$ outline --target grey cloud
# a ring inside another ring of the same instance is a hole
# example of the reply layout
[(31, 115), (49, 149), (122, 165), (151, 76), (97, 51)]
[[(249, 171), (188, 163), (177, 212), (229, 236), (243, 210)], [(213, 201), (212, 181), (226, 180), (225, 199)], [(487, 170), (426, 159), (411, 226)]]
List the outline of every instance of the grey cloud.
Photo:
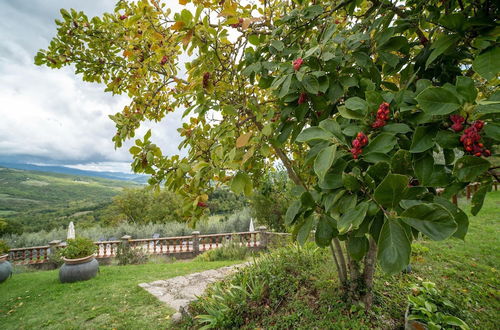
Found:
[[(60, 16), (59, 11), (61, 7), (82, 10), (92, 17), (113, 9), (115, 1), (93, 0), (80, 1), (32, 0), (28, 1), (0, 1), (0, 38), (0, 160), (13, 159), (30, 160), (48, 163), (85, 165), (91, 163), (94, 168), (101, 162), (106, 169), (117, 162), (130, 162), (131, 158), (128, 151), (132, 141), (115, 152), (111, 137), (115, 134), (114, 124), (107, 116), (120, 110), (129, 100), (124, 96), (114, 96), (104, 93), (102, 86), (82, 82), (80, 77), (76, 76), (71, 68), (52, 70), (45, 67), (38, 67), (33, 64), (33, 58), (38, 49), (46, 47), (56, 30), (54, 19)], [(180, 142), (180, 138), (176, 130), (182, 123), (181, 111), (167, 116), (161, 123), (147, 123), (139, 131), (137, 136), (142, 136), (148, 128), (153, 127), (153, 141), (161, 146), (165, 154), (179, 153), (177, 146)]]

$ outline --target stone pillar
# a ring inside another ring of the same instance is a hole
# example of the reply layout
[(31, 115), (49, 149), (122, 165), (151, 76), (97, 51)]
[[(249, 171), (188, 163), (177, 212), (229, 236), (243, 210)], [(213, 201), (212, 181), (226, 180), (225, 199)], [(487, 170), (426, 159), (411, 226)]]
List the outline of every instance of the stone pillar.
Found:
[(193, 251), (195, 255), (199, 254), (199, 238), (200, 232), (198, 231), (193, 231), (192, 234), (192, 243)]
[(268, 235), (266, 226), (261, 226), (259, 227), (258, 227), (260, 247), (265, 249), (266, 247), (267, 249), (268, 241)]
[(49, 254), (54, 254), (60, 246), (61, 240), (54, 240), (50, 242), (49, 243)]

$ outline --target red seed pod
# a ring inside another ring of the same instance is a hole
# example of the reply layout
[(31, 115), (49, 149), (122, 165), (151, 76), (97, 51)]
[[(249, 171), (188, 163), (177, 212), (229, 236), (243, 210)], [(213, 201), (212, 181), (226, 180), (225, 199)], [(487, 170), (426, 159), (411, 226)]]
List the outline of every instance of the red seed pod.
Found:
[(300, 58), (298, 58), (292, 62), (293, 67), (295, 71), (298, 71), (303, 63), (303, 59), (299, 57)]
[(211, 73), (207, 72), (203, 75), (203, 88), (205, 88), (205, 90), (208, 86), (210, 78), (210, 74)]
[(118, 18), (121, 20), (124, 20), (128, 18), (128, 16), (126, 15), (122, 15)]
[(491, 151), (487, 149), (483, 151), (484, 156), (488, 157), (491, 156)]
[(463, 125), (459, 123), (454, 123), (451, 127), (455, 132), (459, 132), (463, 130)]
[(301, 93), (299, 97), (298, 102), (299, 105), (302, 104), (307, 101), (307, 94), (305, 93)]
[(165, 56), (163, 56), (160, 62), (161, 65), (167, 64), (166, 63), (168, 60), (168, 58), (165, 54)]

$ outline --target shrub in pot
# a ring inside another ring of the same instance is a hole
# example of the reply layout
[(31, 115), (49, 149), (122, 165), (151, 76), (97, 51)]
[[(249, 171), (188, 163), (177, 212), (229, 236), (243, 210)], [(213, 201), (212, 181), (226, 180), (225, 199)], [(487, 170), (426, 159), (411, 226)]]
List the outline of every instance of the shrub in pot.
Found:
[(1, 283), (7, 280), (12, 273), (12, 268), (11, 264), (7, 261), (8, 255), (8, 253), (10, 249), (8, 245), (2, 240), (0, 240), (0, 283)]
[(99, 265), (95, 257), (95, 253), (97, 248), (93, 241), (87, 238), (80, 237), (73, 239), (69, 239), (66, 247), (62, 250), (62, 254), (64, 263), (60, 269), (59, 274), (59, 278), (61, 282), (66, 283), (88, 280), (96, 276), (98, 271)]

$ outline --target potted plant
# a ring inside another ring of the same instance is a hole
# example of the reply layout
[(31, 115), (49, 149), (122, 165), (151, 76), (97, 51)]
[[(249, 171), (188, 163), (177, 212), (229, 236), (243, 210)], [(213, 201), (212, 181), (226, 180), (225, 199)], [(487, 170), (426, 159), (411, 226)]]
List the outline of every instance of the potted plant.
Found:
[(95, 258), (95, 254), (97, 247), (91, 239), (80, 237), (68, 240), (67, 245), (62, 251), (62, 254), (64, 263), (60, 269), (59, 274), (59, 278), (61, 282), (66, 283), (88, 280), (96, 276), (99, 268), (99, 264)]
[(10, 249), (6, 242), (2, 240), (0, 240), (0, 283), (1, 283), (7, 280), (12, 273), (12, 268), (11, 264), (7, 261), (8, 255), (8, 253)]
[(416, 285), (412, 287), (412, 295), (408, 295), (409, 304), (405, 314), (405, 330), (426, 330), (454, 328), (458, 328), (464, 330), (470, 330), (469, 326), (463, 320), (453, 315), (458, 313), (458, 309), (435, 288), (435, 284), (431, 282), (423, 282), (421, 286)]

